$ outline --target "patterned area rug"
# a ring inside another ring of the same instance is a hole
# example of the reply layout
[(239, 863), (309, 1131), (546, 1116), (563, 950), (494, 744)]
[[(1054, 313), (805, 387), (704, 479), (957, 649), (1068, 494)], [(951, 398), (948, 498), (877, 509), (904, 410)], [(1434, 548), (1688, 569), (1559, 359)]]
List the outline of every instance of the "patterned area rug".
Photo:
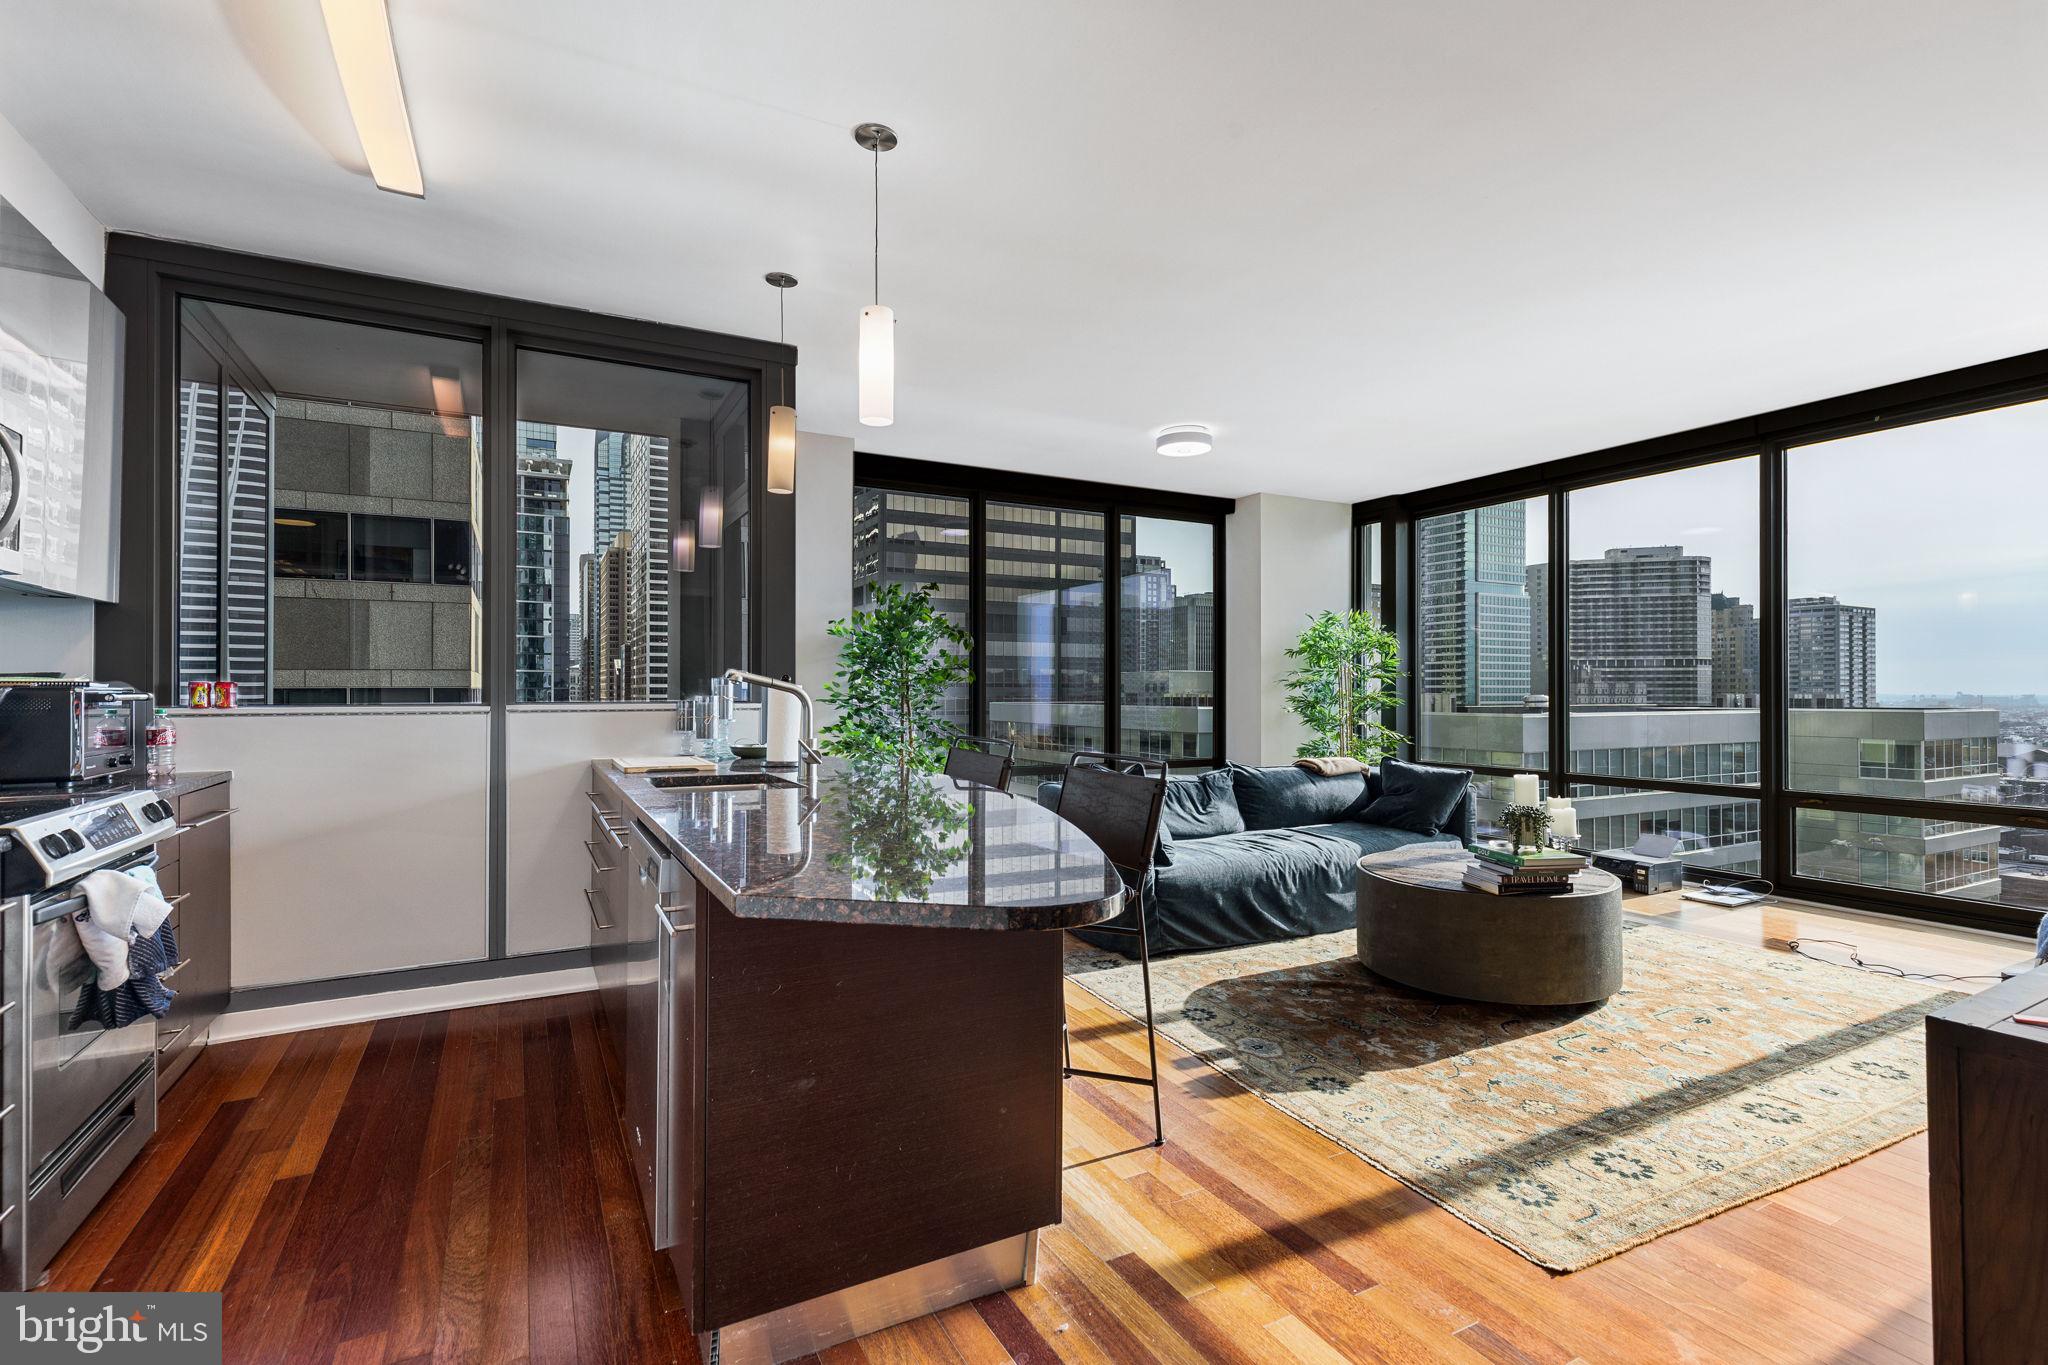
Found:
[[(1161, 1030), (1239, 1083), (1541, 1266), (1574, 1271), (1723, 1210), (1808, 1179), (1924, 1129), (1923, 1016), (1960, 997), (1932, 987), (1666, 929), (1629, 925), (1625, 989), (1598, 1008), (1526, 1009), (1445, 1001), (1373, 977), (1357, 963), (1354, 932), (1156, 960), (1152, 967)], [(1117, 1009), (1142, 1019), (1143, 1002), (1137, 965), (1069, 939), (1067, 969), (1073, 980)]]

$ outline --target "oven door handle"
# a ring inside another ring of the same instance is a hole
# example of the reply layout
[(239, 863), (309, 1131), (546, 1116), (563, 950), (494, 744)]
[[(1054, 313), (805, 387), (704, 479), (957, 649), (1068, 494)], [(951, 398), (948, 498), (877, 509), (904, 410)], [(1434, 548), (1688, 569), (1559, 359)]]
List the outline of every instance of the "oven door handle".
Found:
[[(89, 903), (83, 893), (71, 893), (29, 902), (29, 921), (32, 925), (46, 923), (72, 914)], [(159, 855), (152, 849), (145, 856), (97, 870), (127, 871), (139, 867), (157, 867), (160, 862)]]

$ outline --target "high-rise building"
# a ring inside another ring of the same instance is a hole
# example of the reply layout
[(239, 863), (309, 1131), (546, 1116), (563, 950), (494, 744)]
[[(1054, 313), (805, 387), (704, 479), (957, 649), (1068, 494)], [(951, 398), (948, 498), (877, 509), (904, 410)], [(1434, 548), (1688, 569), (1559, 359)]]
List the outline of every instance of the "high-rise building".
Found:
[(1877, 706), (1875, 608), (1842, 604), (1833, 595), (1790, 599), (1788, 606), (1786, 645), (1791, 706), (1805, 708), (1839, 707), (1860, 708)]
[(584, 699), (604, 701), (640, 699), (629, 688), (630, 633), (628, 626), (628, 604), (635, 560), (632, 531), (621, 531), (597, 553), (583, 555), (579, 562), (582, 601)]
[(1678, 546), (1608, 548), (1599, 560), (1572, 560), (1568, 585), (1570, 694), (1573, 706), (1693, 707), (1709, 705), (1712, 684), (1711, 561), (1707, 556), (1688, 555)]
[(670, 565), (669, 442), (665, 437), (628, 434), (623, 444), (627, 497), (625, 534), (630, 537), (631, 560), (625, 600), (626, 699), (663, 699), (670, 695), (669, 658)]
[(600, 431), (594, 433), (592, 476), (593, 484), (592, 543), (598, 552), (611, 545), (619, 532), (629, 529), (630, 477), (628, 473), (628, 443), (637, 439), (627, 433)]
[(1173, 666), (1176, 596), (1170, 568), (1161, 556), (1140, 554), (1126, 561), (1122, 581), (1122, 612), (1119, 641), (1126, 697), (1163, 686), (1165, 671)]
[(1726, 707), (1753, 707), (1759, 704), (1759, 628), (1753, 607), (1730, 595), (1714, 593), (1711, 600), (1712, 622), (1712, 705)]
[(1202, 669), (1213, 670), (1215, 655), (1215, 595), (1213, 591), (1183, 595), (1174, 603), (1175, 621), (1175, 654), (1173, 668), (1187, 670)]
[(571, 573), (569, 486), (573, 462), (558, 455), (556, 432), (552, 425), (519, 421), (517, 428), (517, 533), (515, 547), (515, 693), (522, 702), (569, 701), (569, 633)]
[(1422, 632), (1421, 688), (1426, 708), (1443, 712), (1472, 706), (1519, 706), (1531, 690), (1531, 612), (1527, 582), (1525, 513), (1522, 503), (1506, 503), (1421, 520), (1418, 533)]

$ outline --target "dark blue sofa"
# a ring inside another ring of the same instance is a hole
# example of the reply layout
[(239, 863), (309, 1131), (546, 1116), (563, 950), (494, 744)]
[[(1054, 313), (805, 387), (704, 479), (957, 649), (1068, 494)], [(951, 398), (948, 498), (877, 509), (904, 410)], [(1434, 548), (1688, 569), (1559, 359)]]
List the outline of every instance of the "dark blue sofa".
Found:
[[(1360, 855), (1422, 842), (1473, 843), (1475, 811), (1468, 789), (1446, 828), (1435, 835), (1365, 823), (1357, 817), (1381, 794), (1381, 772), (1326, 779), (1298, 768), (1229, 766), (1204, 775), (1170, 778), (1159, 851), (1141, 897), (1153, 955), (1243, 945), (1332, 932), (1355, 926), (1355, 866)], [(1076, 930), (1081, 939), (1131, 958), (1138, 954), (1134, 937)], [(1039, 787), (1040, 804), (1056, 809), (1062, 784), (1052, 780)], [(1135, 928), (1134, 911), (1128, 910), (1109, 924)]]

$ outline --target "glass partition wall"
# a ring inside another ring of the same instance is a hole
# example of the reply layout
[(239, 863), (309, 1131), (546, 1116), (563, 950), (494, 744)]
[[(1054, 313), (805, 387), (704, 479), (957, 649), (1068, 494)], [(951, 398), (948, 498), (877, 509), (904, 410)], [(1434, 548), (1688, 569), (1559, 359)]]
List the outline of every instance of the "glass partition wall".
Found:
[(1357, 604), (1392, 621), (1410, 660), (1401, 723), (1419, 760), (1469, 767), (1477, 774), (1482, 828), (1497, 814), (1509, 773), (1530, 770), (1575, 801), (1582, 848), (1627, 848), (1647, 834), (1669, 839), (1694, 878), (1762, 877), (1786, 893), (2029, 933), (2048, 904), (2048, 653), (2039, 624), (2048, 610), (2048, 552), (1997, 522), (1997, 498), (2048, 468), (2048, 374), (2016, 385), (2009, 362), (2000, 394), (1972, 371), (1751, 420), (1741, 441), (1706, 432), (1687, 455), (1684, 437), (1358, 506)]
[(965, 731), (1014, 744), (1016, 787), (1027, 791), (1059, 771), (1075, 751), (1106, 749), (1161, 759), (1176, 769), (1208, 767), (1218, 762), (1221, 677), (1221, 528), (1228, 501), (1017, 478), (1012, 483), (983, 471), (864, 455), (857, 457), (854, 520), (853, 602), (866, 609), (881, 586), (932, 587), (935, 603), (973, 637), (975, 680), (954, 692), (951, 717)]

